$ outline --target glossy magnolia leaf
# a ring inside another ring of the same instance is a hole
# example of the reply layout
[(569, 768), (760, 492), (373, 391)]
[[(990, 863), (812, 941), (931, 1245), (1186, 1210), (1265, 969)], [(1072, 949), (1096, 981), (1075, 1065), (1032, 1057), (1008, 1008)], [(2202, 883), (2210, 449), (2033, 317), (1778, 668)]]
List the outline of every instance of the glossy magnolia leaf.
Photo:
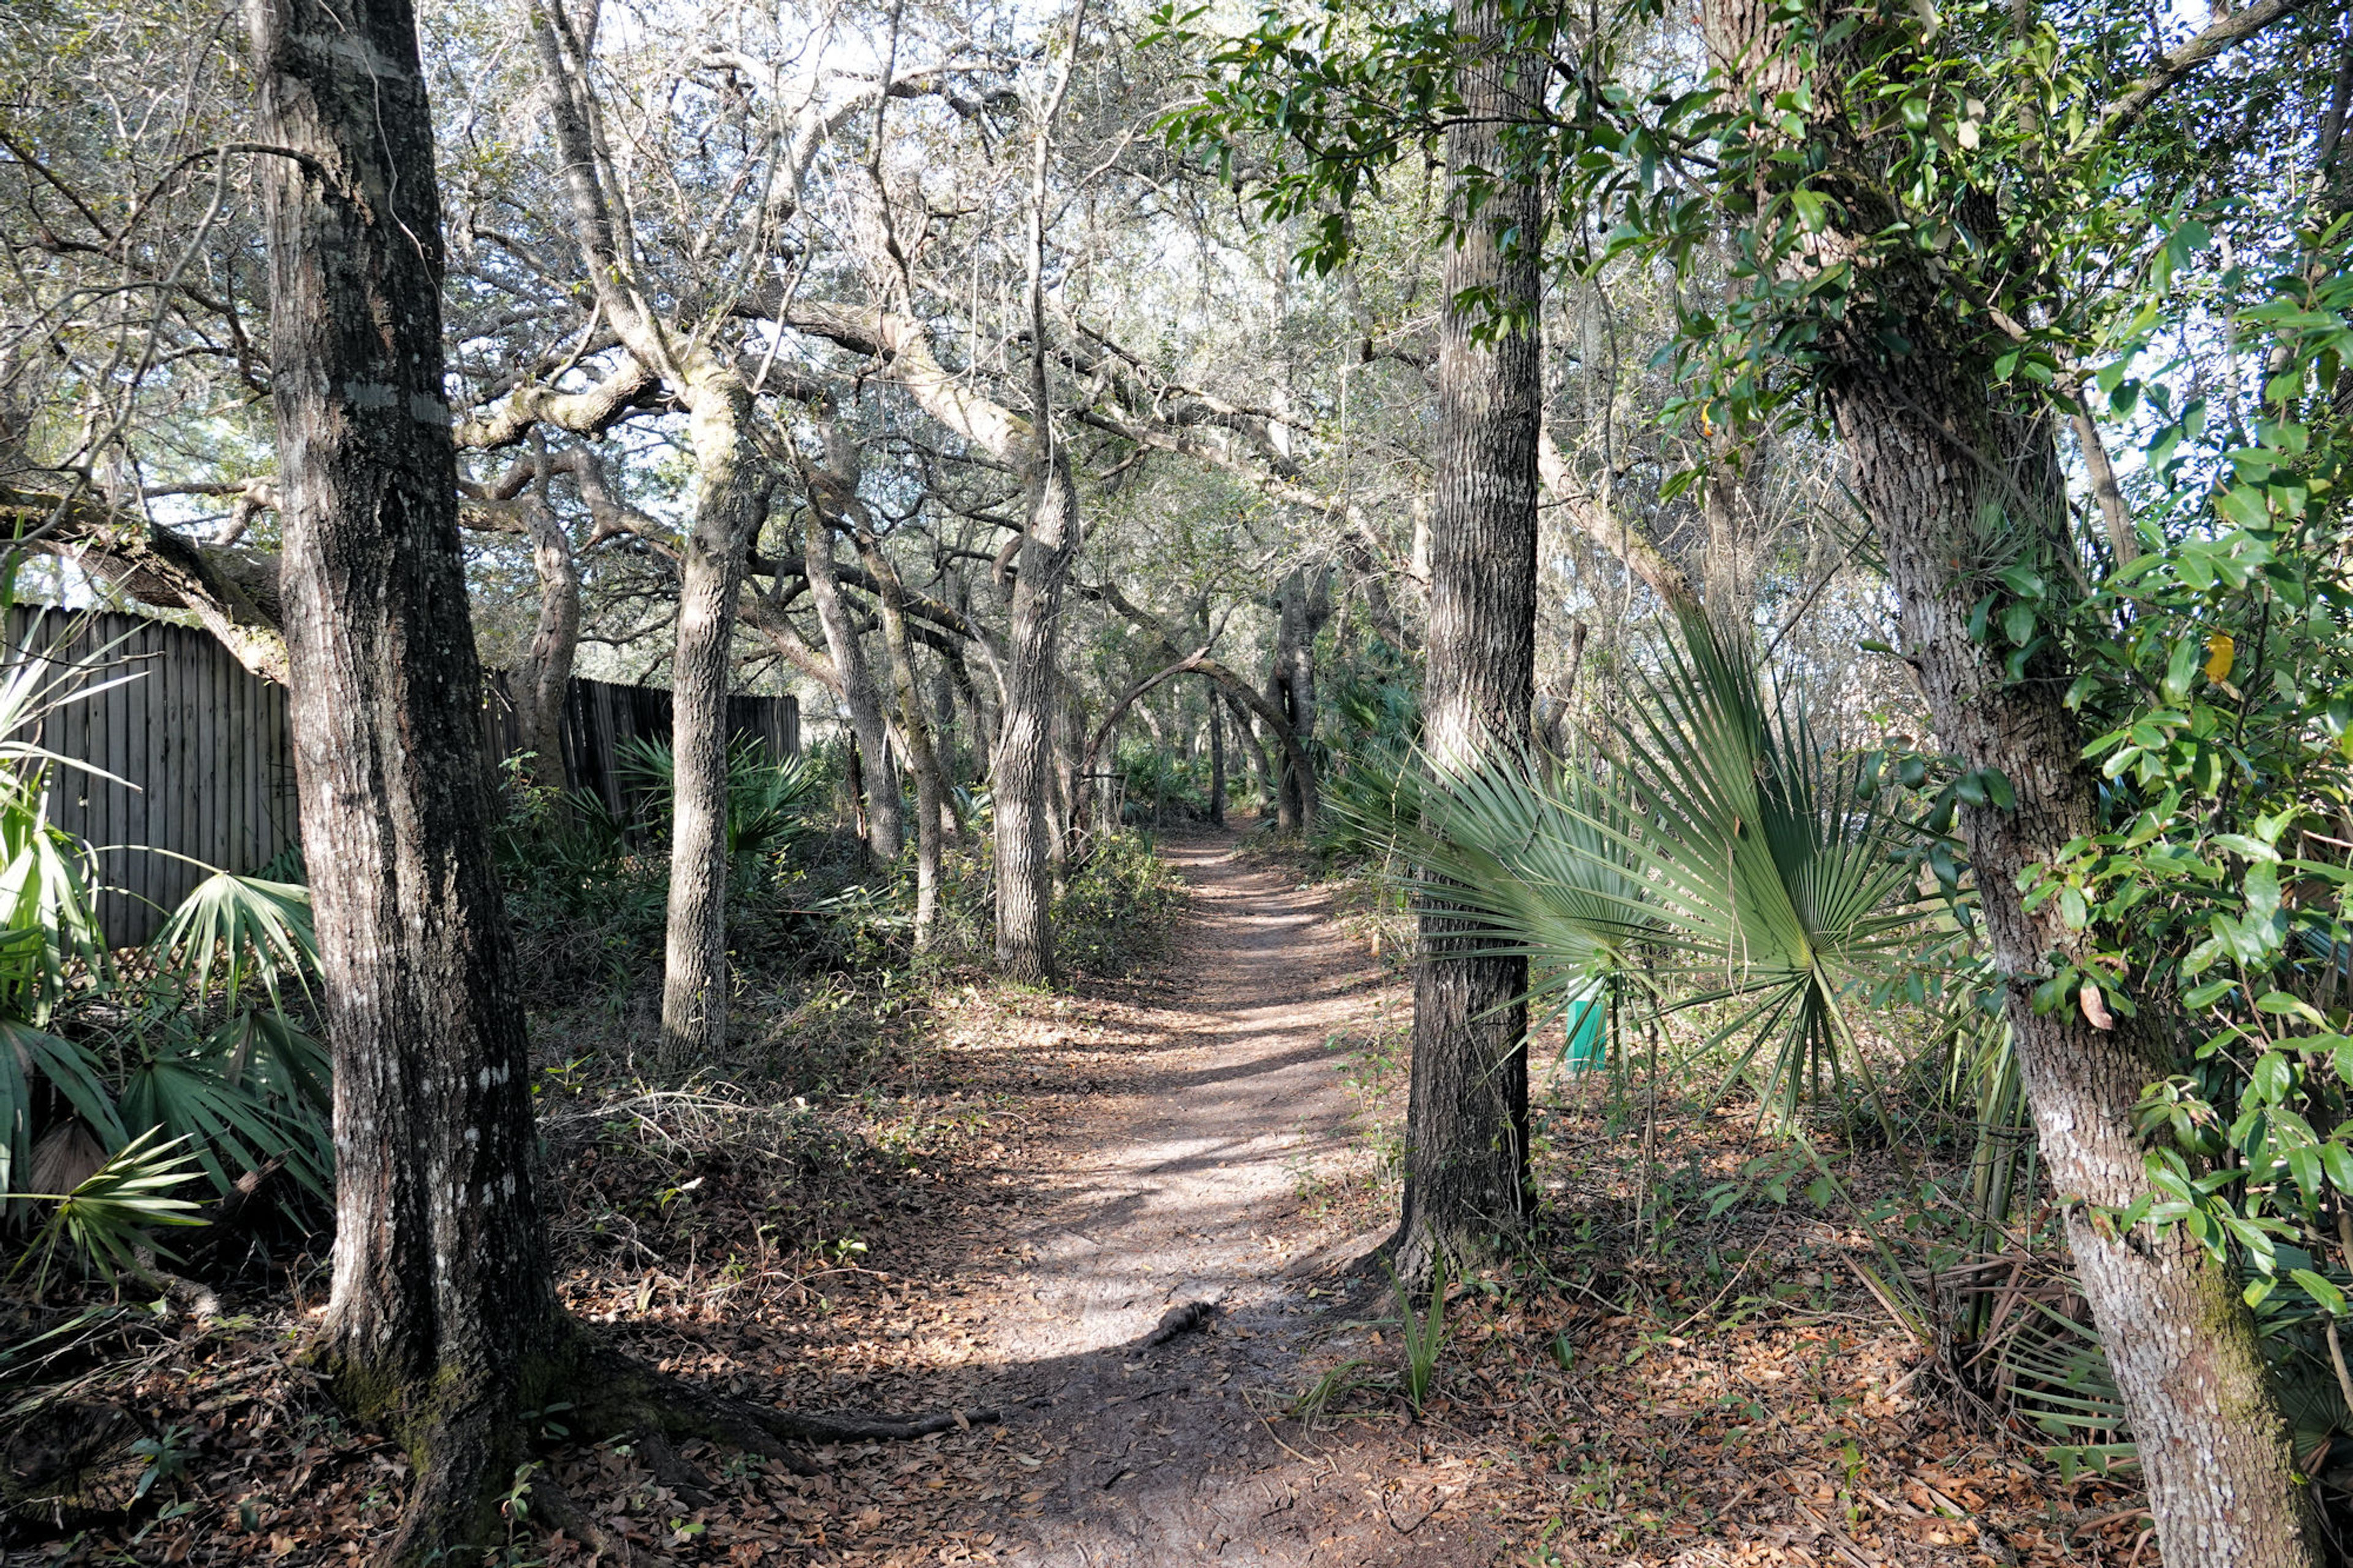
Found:
[(2345, 1311), (2346, 1299), (2344, 1291), (2333, 1282), (2310, 1268), (2298, 1268), (2291, 1270), (2290, 1277), (2310, 1298), (2334, 1317)]
[(2200, 984), (2183, 994), (2181, 999), (2184, 1005), (2194, 1010), (2215, 1005), (2236, 989), (2236, 982), (2229, 978)]

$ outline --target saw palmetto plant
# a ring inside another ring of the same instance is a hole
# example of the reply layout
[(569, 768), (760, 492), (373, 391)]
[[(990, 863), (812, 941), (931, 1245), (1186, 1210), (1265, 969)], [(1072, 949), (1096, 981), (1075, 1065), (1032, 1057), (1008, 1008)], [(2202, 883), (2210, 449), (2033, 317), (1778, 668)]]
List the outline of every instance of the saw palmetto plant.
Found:
[[(739, 740), (730, 744), (728, 754), (727, 841), (731, 857), (758, 856), (782, 847), (802, 829), (805, 818), (827, 782), (804, 756), (776, 762), (757, 742)], [(621, 769), (629, 787), (640, 795), (656, 821), (667, 821), (675, 777), (675, 756), (669, 743), (638, 737), (620, 747)]]
[(150, 1228), (188, 1224), (193, 1203), (170, 1194), (182, 1182), (201, 1174), (223, 1193), (243, 1173), (281, 1158), (296, 1184), (322, 1203), (332, 1178), (327, 1053), (301, 1026), (297, 1004), (310, 996), (317, 959), (306, 888), (218, 871), (196, 887), (134, 963), (119, 963), (100, 932), (90, 847), (50, 821), (47, 798), (56, 769), (86, 766), (58, 756), (38, 743), (44, 718), (136, 676), (113, 676), (111, 647), (70, 661), (46, 647), (24, 647), (0, 659), (0, 1219), (37, 1223), (44, 1276), (61, 1247), (111, 1282), (123, 1272)]
[(177, 1190), (195, 1176), (195, 1155), (185, 1146), (185, 1137), (165, 1138), (158, 1126), (126, 1143), (67, 1193), (22, 1194), (51, 1205), (47, 1221), (16, 1263), (17, 1271), (32, 1267), (36, 1295), (45, 1289), (62, 1244), (85, 1261), (111, 1286), (125, 1276), (147, 1279), (152, 1267), (141, 1258), (142, 1250), (171, 1256), (152, 1235), (156, 1228), (202, 1226), (195, 1202), (177, 1195)]
[(1751, 1074), (1765, 1110), (1789, 1121), (1805, 1095), (1858, 1081), (1876, 1099), (1875, 1080), (1857, 1047), (1848, 1011), (1860, 993), (1898, 958), (1926, 911), (1913, 862), (1922, 834), (1885, 793), (1861, 799), (1862, 762), (1828, 756), (1799, 708), (1767, 696), (1754, 663), (1694, 614), (1614, 738), (1616, 759), (1599, 776), (1578, 779), (1514, 760), (1466, 771), (1431, 770), (1419, 822), (1398, 822), (1398, 841), (1417, 866), (1416, 890), (1482, 927), (1499, 948), (1530, 958), (1538, 993), (1556, 1004), (1587, 993), (1598, 975), (1635, 976), (1653, 1005), (1669, 1011), (1720, 1004), (1728, 1016), (1705, 1043), (1732, 1050), (1731, 1074)]

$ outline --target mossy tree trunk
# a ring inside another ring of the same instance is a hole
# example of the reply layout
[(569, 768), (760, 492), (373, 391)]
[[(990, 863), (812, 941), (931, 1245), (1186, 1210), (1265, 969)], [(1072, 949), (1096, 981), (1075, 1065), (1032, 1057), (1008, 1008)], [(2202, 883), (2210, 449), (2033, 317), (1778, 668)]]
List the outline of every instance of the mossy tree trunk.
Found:
[[(2007, 1001), (2023, 1084), (2055, 1191), (2064, 1199), (2069, 1248), (2137, 1441), (2165, 1562), (2203, 1568), (2295, 1568), (2319, 1561), (2317, 1529), (2268, 1379), (2253, 1320), (2228, 1272), (2180, 1226), (2118, 1232), (2098, 1212), (2126, 1209), (2148, 1189), (2134, 1110), (2146, 1086), (2175, 1069), (2162, 1009), (2152, 1005), (2100, 1029), (2073, 1010), (2038, 1015), (2031, 994), (2054, 952), (2084, 961), (2092, 934), (2067, 930), (2053, 901), (2030, 912), (2019, 891), (2021, 874), (2096, 830), (2096, 779), (2081, 757), (2082, 731), (2061, 700), (2071, 673), (2044, 655), (2015, 680), (1968, 624), (1978, 591), (1956, 571), (1989, 515), (2017, 530), (2064, 527), (2052, 426), (1995, 387), (1989, 367), (1959, 353), (1887, 363), (1861, 343), (1845, 342), (1852, 359), (1834, 382), (1830, 404), (1852, 463), (1854, 489), (1883, 541), (1907, 653), (1914, 659), (1939, 740), (1968, 768), (1998, 769), (2012, 785), (2016, 809), (1963, 808), (1960, 824)], [(2021, 498), (2050, 508), (2042, 518), (2016, 514)]]

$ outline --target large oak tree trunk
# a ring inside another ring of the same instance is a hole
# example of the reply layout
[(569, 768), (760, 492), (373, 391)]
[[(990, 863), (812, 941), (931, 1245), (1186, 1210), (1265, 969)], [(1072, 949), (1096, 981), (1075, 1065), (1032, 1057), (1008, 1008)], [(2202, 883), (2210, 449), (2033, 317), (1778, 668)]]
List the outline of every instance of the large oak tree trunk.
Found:
[(2082, 958), (2089, 941), (2059, 920), (2056, 900), (2029, 913), (2018, 889), (2019, 874), (2095, 828), (2096, 782), (2081, 758), (2081, 731), (2061, 701), (2069, 672), (2041, 660), (2015, 681), (1968, 625), (1976, 590), (1956, 579), (1989, 515), (2019, 531), (2057, 526), (2053, 518), (2019, 517), (2021, 501), (2048, 507), (2058, 488), (2050, 425), (2004, 405), (1986, 366), (1957, 354), (1877, 364), (1856, 349), (1831, 396), (1858, 496), (1877, 531), (1901, 604), (1901, 626), (1941, 741), (1968, 768), (1998, 768), (2013, 787), (2016, 809), (1965, 808), (1960, 820), (1998, 967), (2008, 983), (2008, 1013), (2044, 1161), (2066, 1210), (2070, 1250), (2138, 1443), (2159, 1543), (2172, 1568), (2287, 1568), (2320, 1560), (2308, 1492), (2295, 1478), (2286, 1427), (2270, 1391), (2250, 1315), (2227, 1273), (2179, 1226), (2118, 1234), (2093, 1212), (2126, 1208), (2148, 1189), (2132, 1112), (2147, 1085), (2175, 1069), (2162, 1008), (2153, 1004), (2099, 1030), (2073, 1010), (2039, 1016), (2029, 1000), (2053, 952)]
[[(1452, 198), (1461, 234), (1445, 261), (1438, 373), (1440, 446), (1430, 547), (1430, 615), (1424, 703), (1425, 743), (1437, 765), (1454, 770), (1526, 752), (1533, 698), (1538, 432), (1541, 419), (1538, 243), (1544, 216), (1539, 190), (1505, 176), (1474, 215)], [(1397, 1247), (1402, 1271), (1425, 1271), (1439, 1253), (1461, 1260), (1486, 1255), (1520, 1230), (1527, 1194), (1526, 961), (1492, 954), (1437, 902), (1422, 911), (1407, 1133), (1404, 1212)], [(1448, 170), (1507, 171), (1496, 125), (1532, 119), (1540, 67), (1509, 47), (1495, 0), (1472, 0), (1456, 10), (1465, 114), (1446, 132)], [(1473, 335), (1491, 325), (1491, 310), (1505, 313), (1485, 343)]]
[(415, 1561), (486, 1534), (489, 1489), (522, 1456), (516, 1414), (532, 1356), (550, 1342), (556, 1321), (529, 1157), (533, 1139), (524, 1030), (500, 894), (491, 869), (480, 678), (466, 604), (438, 300), (443, 257), (432, 139), (409, 0), (247, 0), (260, 97), (259, 140), (287, 152), (257, 159), (268, 226), (273, 390), (285, 507), (282, 576), (292, 672), (291, 712), (302, 838), (311, 880), (334, 1075), (338, 1226), (330, 1302), (314, 1346), (332, 1389), (355, 1418), (389, 1429), (410, 1452), (419, 1477), (404, 1533), (385, 1560)]
[[(330, 1300), (310, 1353), (353, 1418), (395, 1436), (416, 1468), (399, 1533), (374, 1559), (404, 1567), (470, 1562), (507, 1528), (499, 1506), (528, 1453), (524, 1409), (569, 1402), (582, 1436), (712, 1437), (781, 1459), (785, 1442), (914, 1436), (952, 1424), (825, 1420), (697, 1393), (586, 1342), (557, 1308), (533, 1179), (529, 1063), (510, 939), (491, 863), (480, 676), (467, 606), (438, 294), (444, 258), (432, 137), (409, 0), (246, 0), (260, 104), (259, 171), (269, 244), (273, 392), (279, 435), (295, 766), (334, 1071), (337, 1232)], [(707, 494), (695, 525), (715, 542), (758, 514), (739, 471), (717, 476), (698, 430)], [(532, 1498), (536, 1518), (565, 1504), (543, 1479)]]
[[(2248, 1313), (2228, 1275), (2178, 1227), (2118, 1235), (2088, 1207), (2126, 1208), (2148, 1188), (2131, 1113), (2146, 1086), (2172, 1069), (2164, 1009), (2153, 1003), (2103, 1031), (2073, 1013), (2037, 1016), (2030, 998), (2053, 952), (2082, 959), (2091, 938), (2064, 929), (2054, 900), (2035, 914), (2024, 910), (2018, 877), (2095, 826), (2097, 785), (2080, 756), (2084, 738), (2061, 700), (2071, 675), (2046, 651), (2012, 679), (1997, 652), (1969, 632), (1975, 564), (2002, 534), (2044, 534), (2059, 551), (2071, 550), (2051, 422), (1994, 381), (1992, 328), (1958, 306), (1922, 262), (1899, 253), (1862, 275), (1871, 291), (1848, 306), (1852, 325), (1825, 338), (1816, 370), (1852, 466), (1853, 489), (1877, 534), (1899, 602), (1902, 633), (1941, 742), (1968, 768), (1996, 768), (2011, 783), (2016, 809), (1964, 808), (1960, 819), (2046, 1166), (2066, 1208), (2070, 1249), (2141, 1449), (2159, 1547), (2171, 1568), (2316, 1563), (2319, 1548), (2308, 1494), (2298, 1482)], [(1769, 100), (1798, 86), (1802, 73), (1771, 0), (1708, 0), (1704, 22), (1711, 58), (1741, 92)], [(1819, 241), (1826, 257), (1853, 245), (1834, 231)]]
[(1054, 782), (1055, 658), (1060, 598), (1071, 559), (1078, 499), (1067, 459), (1058, 449), (1041, 457), (1031, 479), (1028, 527), (1020, 543), (1009, 615), (1008, 680), (995, 772), (995, 864), (997, 888), (996, 956), (1007, 977), (1024, 983), (1050, 984), (1057, 973), (1050, 918), (1051, 858), (1057, 844), (1048, 797)]

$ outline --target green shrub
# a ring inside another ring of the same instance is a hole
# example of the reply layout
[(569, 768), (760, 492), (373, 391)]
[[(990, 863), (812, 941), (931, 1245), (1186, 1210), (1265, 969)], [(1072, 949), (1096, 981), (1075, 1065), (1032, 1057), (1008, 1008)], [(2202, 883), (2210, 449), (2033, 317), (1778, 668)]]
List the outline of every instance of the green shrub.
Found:
[(46, 714), (136, 676), (100, 679), (109, 649), (76, 662), (32, 647), (14, 649), (0, 677), (0, 1217), (18, 1225), (47, 1205), (39, 1243), (44, 1279), (61, 1243), (111, 1281), (152, 1226), (185, 1224), (189, 1202), (163, 1194), (200, 1170), (224, 1194), (241, 1174), (276, 1158), (322, 1208), (332, 1175), (327, 1053), (302, 1027), (317, 963), (306, 889), (296, 884), (216, 872), (192, 892), (143, 952), (126, 963), (106, 950), (96, 921), (90, 847), (48, 821), (45, 805), (51, 769), (79, 766), (31, 742)]
[(1120, 973), (1139, 960), (1159, 955), (1171, 915), (1182, 905), (1184, 885), (1157, 851), (1152, 837), (1139, 832), (1122, 832), (1097, 845), (1083, 865), (1070, 876), (1051, 909), (1059, 947), (1067, 963), (1090, 973)]

